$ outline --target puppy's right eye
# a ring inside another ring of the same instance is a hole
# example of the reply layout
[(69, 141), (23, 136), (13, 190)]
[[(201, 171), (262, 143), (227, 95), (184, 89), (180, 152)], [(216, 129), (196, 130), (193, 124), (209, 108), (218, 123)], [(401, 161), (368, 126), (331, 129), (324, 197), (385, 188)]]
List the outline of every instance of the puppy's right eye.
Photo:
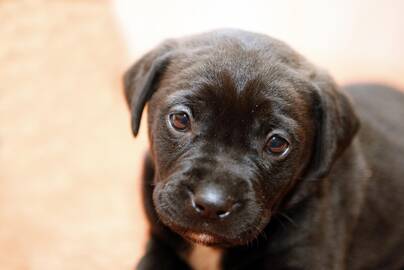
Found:
[(184, 132), (190, 129), (190, 119), (189, 115), (185, 112), (182, 111), (180, 112), (171, 113), (169, 116), (169, 120), (171, 125), (175, 130), (179, 131)]

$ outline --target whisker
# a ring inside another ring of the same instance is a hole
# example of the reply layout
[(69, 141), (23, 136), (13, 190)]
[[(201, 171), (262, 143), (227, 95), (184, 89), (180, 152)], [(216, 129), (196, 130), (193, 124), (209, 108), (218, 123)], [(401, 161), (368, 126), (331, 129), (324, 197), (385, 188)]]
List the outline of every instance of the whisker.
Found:
[(276, 220), (282, 225), (283, 229), (286, 229), (286, 226), (279, 217), (280, 216), (275, 216)]
[(298, 227), (299, 227), (294, 220), (284, 213), (280, 212), (278, 213), (293, 225), (297, 228)]
[(263, 230), (261, 233), (262, 237), (266, 240), (268, 240), (268, 238), (266, 232)]

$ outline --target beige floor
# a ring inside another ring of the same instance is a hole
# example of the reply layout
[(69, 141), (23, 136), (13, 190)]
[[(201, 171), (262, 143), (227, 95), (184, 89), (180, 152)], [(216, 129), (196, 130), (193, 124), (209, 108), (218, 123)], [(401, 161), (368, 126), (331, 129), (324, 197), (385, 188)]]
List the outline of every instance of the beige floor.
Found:
[(0, 222), (0, 270), (21, 269), (79, 269), (132, 269), (140, 254), (140, 250), (145, 240), (145, 224), (139, 208), (138, 176), (141, 153), (144, 149), (145, 137), (135, 141), (130, 134), (128, 113), (121, 92), (120, 75), (127, 59), (122, 41), (116, 30), (109, 4), (104, 1), (1, 1), (0, 6)]

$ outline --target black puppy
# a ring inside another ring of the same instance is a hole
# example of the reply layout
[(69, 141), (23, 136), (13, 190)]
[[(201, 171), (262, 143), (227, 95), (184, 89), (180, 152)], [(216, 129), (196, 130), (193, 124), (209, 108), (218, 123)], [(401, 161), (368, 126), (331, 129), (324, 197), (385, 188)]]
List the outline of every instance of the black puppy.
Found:
[[(138, 265), (139, 269), (282, 269), (404, 269), (404, 95), (388, 87), (373, 85), (359, 85), (348, 87), (344, 93), (325, 72), (319, 70), (285, 44), (277, 40), (263, 35), (235, 30), (223, 30), (180, 39), (168, 40), (138, 61), (125, 75), (125, 94), (132, 113), (133, 134), (137, 135), (143, 108), (148, 102), (148, 123), (151, 148), (145, 162), (144, 181), (144, 203), (151, 227), (151, 238), (146, 254)], [(207, 257), (207, 250), (215, 251), (215, 257)], [(209, 246), (200, 255), (201, 246)]]

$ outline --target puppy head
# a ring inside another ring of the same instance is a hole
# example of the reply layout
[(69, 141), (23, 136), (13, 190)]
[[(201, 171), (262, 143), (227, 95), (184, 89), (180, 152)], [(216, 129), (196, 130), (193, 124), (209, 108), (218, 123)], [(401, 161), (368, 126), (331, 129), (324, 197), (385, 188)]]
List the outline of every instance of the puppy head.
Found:
[(148, 101), (148, 119), (151, 150), (155, 168), (153, 199), (155, 211), (162, 222), (188, 240), (208, 245), (229, 246), (245, 244), (258, 236), (268, 223), (276, 208), (295, 204), (309, 195), (298, 190), (305, 181), (322, 178), (329, 172), (335, 160), (349, 144), (358, 127), (358, 122), (347, 97), (338, 90), (331, 78), (320, 72), (299, 55), (283, 43), (262, 35), (232, 30), (215, 32), (166, 42), (140, 59), (125, 75), (125, 94), (132, 113), (132, 125), (134, 136), (138, 131), (143, 108)]

